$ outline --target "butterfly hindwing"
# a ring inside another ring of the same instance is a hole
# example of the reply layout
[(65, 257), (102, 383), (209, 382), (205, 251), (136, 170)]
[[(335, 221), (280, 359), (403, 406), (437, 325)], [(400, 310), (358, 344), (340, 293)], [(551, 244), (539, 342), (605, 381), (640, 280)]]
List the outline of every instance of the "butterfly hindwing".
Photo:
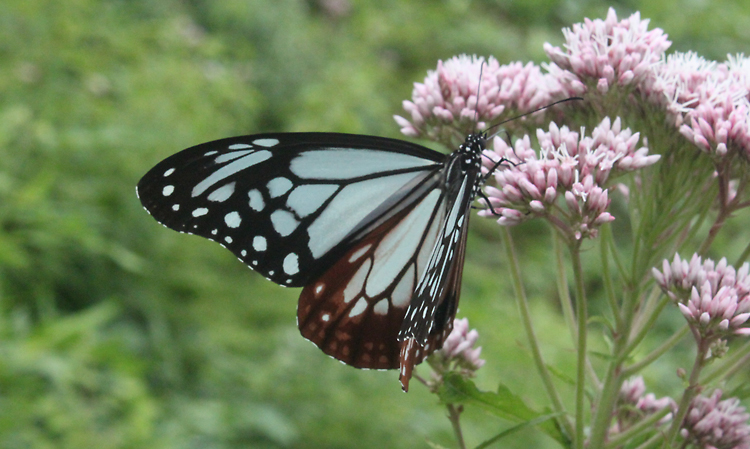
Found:
[[(468, 230), (469, 211), (481, 179), (476, 155), (461, 163), (461, 153), (454, 153), (447, 165), (445, 174), (446, 184), (451, 187), (447, 194), (447, 215), (443, 222), (427, 265), (414, 292), (399, 331), (398, 338), (400, 345), (400, 379), (403, 389), (407, 390), (413, 367), (434, 351), (442, 347), (443, 342), (451, 331), (458, 305)], [(467, 165), (476, 169), (466, 170)], [(458, 181), (452, 183), (451, 178)]]
[(420, 276), (426, 265), (444, 219), (445, 199), (440, 176), (435, 176), (434, 183), (425, 185), (422, 191), (414, 191), (408, 207), (403, 208), (372, 230), (319, 278), (307, 286), (301, 294), (298, 309), (298, 322), (302, 335), (314, 342), (326, 353), (350, 365), (361, 368), (389, 369), (399, 367), (399, 345), (397, 337), (404, 315)]
[(423, 184), (441, 168), (444, 155), (408, 142), (378, 137), (328, 133), (284, 133), (258, 135), (224, 139), (192, 147), (163, 160), (142, 178), (137, 188), (142, 204), (163, 225), (179, 231), (199, 235), (222, 244), (248, 265), (273, 281), (285, 286), (303, 286), (333, 263), (347, 248), (347, 243), (369, 225), (382, 219), (399, 198), (408, 195), (409, 190)]

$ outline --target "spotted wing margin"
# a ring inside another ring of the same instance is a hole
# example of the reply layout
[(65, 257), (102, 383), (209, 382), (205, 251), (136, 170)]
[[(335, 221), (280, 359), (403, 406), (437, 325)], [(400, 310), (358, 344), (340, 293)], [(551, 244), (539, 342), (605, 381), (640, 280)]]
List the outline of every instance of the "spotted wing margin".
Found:
[(137, 192), (144, 207), (161, 224), (178, 231), (198, 235), (220, 243), (248, 265), (276, 283), (288, 286), (304, 286), (328, 268), (362, 236), (365, 229), (375, 226), (397, 210), (396, 205), (413, 190), (418, 190), (442, 168), (445, 155), (412, 143), (379, 137), (330, 133), (283, 133), (254, 135), (224, 139), (195, 146), (169, 157), (155, 166), (138, 183)]
[(459, 301), (468, 227), (469, 214), (473, 196), (472, 189), (476, 181), (473, 176), (465, 176), (459, 188), (449, 193), (449, 212), (440, 230), (426, 268), (416, 288), (407, 310), (397, 338), (400, 344), (399, 365), (402, 388), (407, 391), (414, 366), (430, 354), (441, 347), (452, 328)]
[(427, 264), (445, 215), (446, 194), (442, 189), (441, 174), (437, 173), (421, 189), (415, 190), (403, 200), (404, 206), (372, 229), (343, 255), (334, 265), (303, 289), (298, 305), (298, 324), (303, 336), (315, 343), (327, 354), (357, 368), (394, 369), (399, 366), (399, 344), (397, 337), (407, 308), (422, 272)]

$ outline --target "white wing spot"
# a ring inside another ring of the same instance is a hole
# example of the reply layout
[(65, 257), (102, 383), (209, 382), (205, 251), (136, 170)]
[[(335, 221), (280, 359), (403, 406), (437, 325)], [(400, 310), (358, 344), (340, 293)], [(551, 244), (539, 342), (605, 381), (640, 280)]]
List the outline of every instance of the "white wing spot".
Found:
[(374, 313), (381, 315), (386, 315), (388, 312), (389, 307), (389, 303), (387, 298), (385, 298), (377, 302), (373, 308)]
[(284, 258), (283, 265), (283, 269), (286, 274), (291, 275), (296, 275), (299, 271), (299, 256), (295, 253), (290, 253)]
[(179, 211), (180, 207), (180, 205), (179, 204), (175, 204), (172, 206), (172, 210), (175, 211)]
[(267, 185), (269, 192), (270, 198), (276, 198), (281, 196), (288, 192), (293, 186), (292, 182), (288, 179), (283, 177), (278, 177), (269, 181)]
[(268, 272), (269, 276), (273, 276), (275, 273), (275, 271), (273, 270), (269, 270)]
[(235, 151), (228, 153), (222, 154), (216, 157), (214, 161), (218, 164), (222, 164), (238, 158), (244, 156), (253, 152), (253, 150), (245, 150), (241, 151)]
[(353, 308), (351, 310), (349, 314), (349, 317), (354, 317), (361, 314), (366, 310), (367, 306), (367, 302), (364, 298), (360, 298)]
[(238, 150), (252, 148), (252, 146), (247, 144), (241, 143), (237, 144), (233, 144), (228, 146), (228, 149), (233, 150)]
[(344, 290), (344, 302), (348, 303), (358, 295), (362, 291), (362, 287), (371, 267), (372, 263), (368, 258), (359, 269), (356, 274), (352, 277), (349, 283)]
[(270, 216), (273, 227), (276, 232), (283, 237), (290, 235), (297, 227), (299, 223), (291, 212), (283, 210), (276, 210)]
[(263, 139), (257, 139), (252, 142), (254, 144), (259, 146), (268, 147), (272, 147), (278, 144), (280, 140), (273, 138), (267, 138)]
[(174, 186), (172, 185), (168, 185), (164, 187), (162, 191), (162, 195), (166, 197), (171, 195), (174, 191)]
[(358, 250), (354, 253), (353, 253), (349, 259), (349, 262), (354, 262), (361, 258), (370, 248), (373, 244), (368, 244)]
[(211, 232), (212, 235), (217, 235), (218, 233), (218, 229), (213, 229)]
[(208, 195), (207, 200), (215, 202), (223, 202), (227, 200), (234, 192), (235, 188), (235, 182), (230, 182), (215, 190)]
[(226, 243), (231, 244), (233, 241), (232, 237), (228, 236), (226, 236), (224, 240), (225, 240)]
[(295, 187), (289, 195), (286, 204), (300, 217), (305, 217), (315, 212), (338, 190), (339, 186), (331, 184), (310, 184)]
[(325, 322), (328, 322), (330, 318), (330, 315), (328, 313), (321, 315), (321, 320)]
[(212, 150), (214, 151), (209, 151), (204, 154), (205, 157), (214, 155), (218, 153), (218, 151)]
[(329, 148), (325, 151), (308, 151), (302, 152), (290, 162), (290, 170), (296, 175), (304, 179), (349, 179), (372, 174), (405, 169), (417, 168), (437, 164), (437, 162), (411, 155), (383, 151), (345, 148)]
[(233, 211), (225, 215), (224, 220), (226, 225), (231, 228), (238, 228), (240, 225), (242, 220), (238, 212), (237, 211)]
[(163, 175), (165, 177), (170, 176), (173, 172), (174, 174), (175, 169), (173, 168), (169, 168), (171, 169), (166, 170)]
[(247, 251), (246, 250), (242, 250), (241, 253), (241, 254), (244, 258), (247, 254)]
[(261, 236), (255, 236), (253, 240), (252, 246), (255, 251), (260, 252), (265, 251), (267, 248), (267, 242), (265, 238)]
[(320, 283), (316, 285), (315, 290), (315, 294), (318, 295), (322, 292), (325, 286), (325, 284), (324, 283)]
[(206, 215), (208, 213), (208, 209), (206, 208), (196, 208), (196, 209), (192, 211), (192, 213), (193, 217), (197, 217)]
[(255, 211), (259, 212), (263, 210), (265, 206), (261, 192), (256, 189), (248, 191), (249, 201), (249, 206)]
[(253, 260), (252, 262), (251, 260), (251, 264), (254, 266), (257, 266), (258, 265), (258, 261), (257, 260)]
[(191, 193), (192, 198), (200, 195), (213, 185), (250, 167), (270, 159), (272, 155), (270, 151), (264, 150), (260, 150), (239, 158), (227, 164), (215, 171), (195, 186)]

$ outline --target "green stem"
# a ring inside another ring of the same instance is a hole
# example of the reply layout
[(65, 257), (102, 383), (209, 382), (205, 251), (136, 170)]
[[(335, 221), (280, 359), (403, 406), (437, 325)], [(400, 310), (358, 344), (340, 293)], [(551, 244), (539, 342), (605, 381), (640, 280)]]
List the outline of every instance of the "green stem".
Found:
[(649, 316), (636, 335), (630, 342), (622, 355), (626, 356), (632, 353), (635, 349), (642, 341), (650, 330), (652, 330), (654, 324), (663, 309), (671, 301), (665, 296), (654, 309), (654, 310)]
[[(609, 260), (608, 243), (603, 240), (600, 243), (602, 270), (602, 278), (604, 283), (606, 294), (610, 307), (612, 313), (615, 320), (615, 325), (616, 329), (622, 328), (622, 315), (618, 304), (613, 281), (609, 265)], [(611, 232), (606, 234), (603, 239), (611, 236)]]
[[(613, 410), (616, 404), (622, 381), (622, 364), (626, 356), (627, 336), (630, 330), (628, 325), (632, 320), (630, 313), (631, 309), (626, 307), (623, 311), (625, 314), (622, 328), (617, 330), (613, 336), (614, 344), (612, 351), (612, 358), (608, 364), (607, 371), (604, 377), (604, 383), (596, 405), (591, 427), (591, 434), (588, 447), (603, 447), (611, 421)], [(625, 291), (625, 297), (635, 294), (632, 288)], [(625, 302), (632, 302), (634, 299), (626, 299)]]
[(621, 447), (635, 438), (641, 435), (645, 431), (649, 431), (653, 430), (655, 424), (666, 415), (671, 412), (671, 407), (666, 407), (644, 418), (636, 424), (624, 431), (617, 434), (608, 440), (604, 448), (616, 448)]
[(556, 257), (556, 277), (558, 293), (560, 300), (560, 305), (563, 312), (565, 322), (567, 323), (572, 338), (574, 342), (577, 340), (577, 332), (573, 307), (569, 291), (569, 287), (566, 274), (566, 268), (565, 259), (563, 253), (563, 246), (561, 242), (561, 238), (557, 232), (552, 232), (553, 249)]
[(585, 384), (587, 340), (587, 321), (588, 317), (583, 275), (580, 254), (580, 242), (575, 242), (570, 245), (571, 257), (575, 281), (576, 305), (576, 313), (578, 330), (577, 359), (576, 392), (576, 433), (575, 444), (578, 449), (584, 448), (585, 401)]
[[(563, 311), (564, 318), (569, 328), (573, 344), (577, 347), (578, 342), (576, 322), (575, 314), (569, 292), (569, 287), (566, 274), (566, 267), (563, 252), (562, 238), (553, 226), (553, 230), (552, 234), (553, 246), (556, 258), (556, 272), (558, 292), (560, 299), (560, 304)], [(598, 392), (601, 388), (601, 383), (590, 361), (587, 356), (587, 374)]]
[(466, 447), (461, 428), (460, 423), (460, 415), (461, 411), (453, 404), (447, 404), (447, 407), (449, 415), (449, 419), (451, 422), (457, 441), (459, 449), (466, 449)]
[(709, 347), (709, 342), (702, 338), (699, 342), (696, 356), (689, 380), (688, 386), (684, 391), (672, 424), (665, 436), (665, 445), (670, 448), (674, 440), (680, 429), (682, 422), (688, 411), (691, 403), (694, 398), (698, 393), (701, 385), (699, 381), (701, 371), (704, 364)]
[(560, 416), (557, 419), (559, 425), (567, 431), (569, 436), (574, 434), (573, 426), (568, 418), (562, 401), (555, 387), (542, 355), (534, 329), (532, 324), (531, 315), (521, 277), (520, 266), (515, 250), (510, 230), (506, 227), (502, 227), (504, 244), (506, 251), (506, 255), (509, 262), (512, 282), (522, 323), (525, 329), (536, 367), (539, 373), (548, 396), (551, 400), (554, 411)]
[(624, 369), (622, 373), (623, 378), (627, 378), (637, 373), (672, 348), (689, 332), (689, 325), (684, 325), (679, 331), (674, 334), (666, 341), (640, 361)]

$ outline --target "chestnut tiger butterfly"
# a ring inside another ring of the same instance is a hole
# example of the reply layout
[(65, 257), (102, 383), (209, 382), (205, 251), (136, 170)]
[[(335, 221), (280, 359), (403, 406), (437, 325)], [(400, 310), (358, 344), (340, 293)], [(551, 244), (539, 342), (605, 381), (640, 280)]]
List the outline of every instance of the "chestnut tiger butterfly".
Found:
[(470, 209), (487, 178), (504, 160), (499, 161), (483, 176), (481, 159), (487, 140), (487, 131), (469, 134), (457, 150), (447, 155), (407, 141), (373, 136), (332, 133), (269, 133), (222, 139), (191, 147), (162, 160), (139, 181), (136, 191), (144, 208), (159, 222), (170, 229), (211, 239), (233, 252), (244, 263), (278, 285), (302, 288), (296, 316), (301, 334), (327, 354), (355, 368), (398, 369), (403, 390), (407, 391), (414, 366), (440, 347), (452, 328), (459, 300)]

